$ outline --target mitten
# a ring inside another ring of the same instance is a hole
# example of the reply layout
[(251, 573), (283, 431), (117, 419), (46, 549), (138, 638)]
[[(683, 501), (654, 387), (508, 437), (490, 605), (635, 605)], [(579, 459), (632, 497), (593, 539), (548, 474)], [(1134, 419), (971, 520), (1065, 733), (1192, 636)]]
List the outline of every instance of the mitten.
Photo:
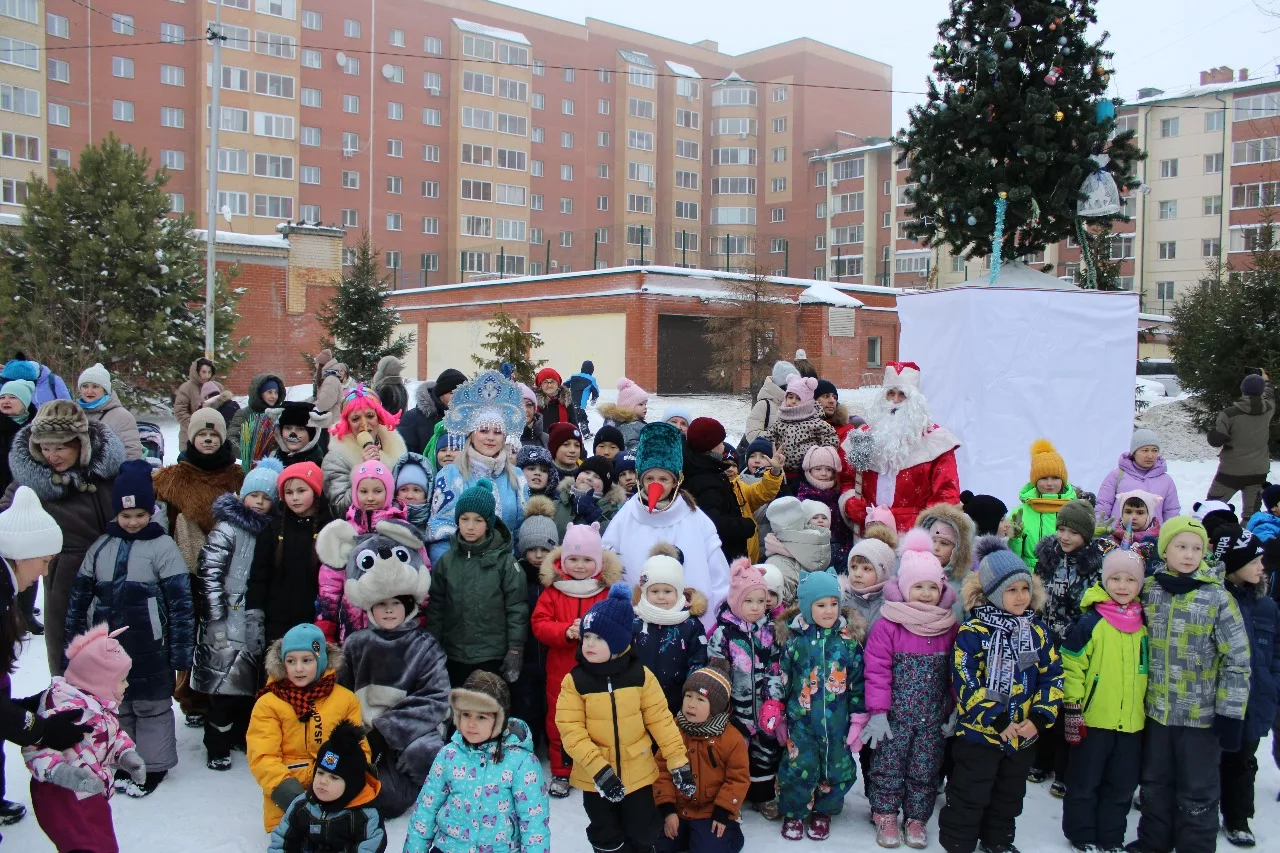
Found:
[(587, 524), (600, 520), (602, 512), (596, 501), (593, 493), (588, 493), (576, 496), (574, 503), (575, 515), (579, 518), (584, 520)]
[(846, 745), (850, 750), (852, 754), (857, 755), (860, 751), (863, 745), (861, 735), (871, 715), (864, 713), (853, 713), (850, 718), (850, 726), (848, 735), (846, 739)]
[(298, 797), (306, 793), (300, 781), (291, 776), (285, 779), (270, 792), (270, 798), (275, 805), (283, 811), (287, 811), (291, 803)]
[(685, 764), (683, 767), (672, 769), (670, 772), (674, 786), (680, 794), (686, 797), (693, 797), (696, 793), (696, 787), (694, 777), (690, 765)]
[(145, 783), (147, 771), (145, 763), (135, 749), (130, 749), (121, 754), (118, 763), (119, 768), (127, 772), (134, 783), (141, 786)]
[(371, 763), (376, 765), (381, 757), (387, 750), (388, 746), (384, 736), (375, 726), (368, 728), (366, 735), (366, 739), (370, 747), (371, 759)]
[(775, 735), (778, 727), (785, 720), (785, 708), (779, 700), (769, 699), (764, 702), (759, 711), (757, 723), (759, 728), (769, 735)]
[(205, 641), (215, 650), (220, 651), (225, 650), (230, 648), (230, 643), (228, 627), (225, 621), (208, 622), (205, 632)]
[(1237, 752), (1241, 748), (1244, 730), (1244, 721), (1240, 719), (1229, 718), (1219, 714), (1215, 714), (1213, 727), (1218, 736), (1221, 748), (1225, 752)]
[(505, 681), (509, 683), (513, 683), (519, 678), (522, 669), (523, 655), (521, 650), (513, 649), (508, 651), (504, 658), (501, 668), (501, 674)]
[(1065, 741), (1071, 745), (1078, 745), (1087, 735), (1087, 730), (1080, 704), (1073, 704), (1062, 705), (1063, 723), (1063, 733)]
[(53, 767), (46, 776), (46, 781), (76, 793), (91, 795), (103, 794), (106, 789), (105, 783), (91, 770), (85, 767), (64, 762)]
[(881, 742), (893, 738), (893, 733), (888, 723), (887, 714), (879, 713), (870, 716), (861, 733), (861, 739), (864, 744), (870, 744), (873, 749), (877, 748)]
[(958, 721), (958, 713), (957, 709), (953, 707), (949, 716), (945, 722), (941, 725), (941, 733), (947, 738), (952, 737), (955, 733)]
[(595, 787), (599, 794), (611, 803), (620, 803), (625, 797), (627, 792), (621, 781), (611, 767), (607, 766), (596, 773), (593, 779)]
[(63, 751), (75, 746), (91, 732), (92, 728), (79, 722), (82, 712), (78, 710), (65, 710), (44, 718), (36, 745), (59, 751)]

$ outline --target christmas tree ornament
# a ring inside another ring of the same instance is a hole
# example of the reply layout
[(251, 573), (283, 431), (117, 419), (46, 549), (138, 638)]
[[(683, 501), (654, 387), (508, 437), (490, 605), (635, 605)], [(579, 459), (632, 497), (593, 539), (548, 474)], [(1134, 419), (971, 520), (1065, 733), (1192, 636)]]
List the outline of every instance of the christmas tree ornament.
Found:
[(1065, 36), (1058, 38), (1057, 42), (1060, 46), (1064, 46), (1067, 44), (1067, 40)]
[(1114, 102), (1109, 99), (1104, 98), (1096, 105), (1096, 120), (1101, 123), (1116, 117), (1116, 111)]
[(1106, 168), (1110, 161), (1108, 154), (1098, 154), (1091, 158), (1097, 168), (1086, 177), (1081, 187), (1080, 193), (1082, 197), (1077, 204), (1077, 215), (1081, 217), (1112, 217), (1120, 214), (1122, 210), (1119, 191), (1115, 179)]
[(995, 226), (992, 239), (991, 262), (991, 270), (988, 284), (995, 285), (998, 281), (1002, 266), (1002, 256), (1005, 220), (1008, 203), (1007, 198), (998, 198), (995, 203)]
[(1055, 121), (1060, 122), (1064, 120), (1065, 116), (1064, 112), (1060, 110), (1055, 113)]
[(1007, 199), (1009, 194), (1005, 191), (1001, 191), (999, 194), (999, 198), (1003, 199)]
[(1005, 50), (1011, 50), (1014, 46), (1013, 42), (1011, 38), (1006, 37), (1005, 42), (1004, 40), (1003, 46)]
[(1044, 82), (1050, 86), (1056, 85), (1060, 78), (1063, 72), (1062, 66), (1055, 65), (1050, 67), (1049, 72), (1045, 75)]
[(1009, 28), (1015, 28), (1019, 27), (1022, 21), (1022, 17), (1017, 9), (1010, 9), (1007, 20), (1007, 24)]
[(977, 223), (977, 218), (971, 214), (967, 219), (967, 224), (970, 226), (975, 226)]

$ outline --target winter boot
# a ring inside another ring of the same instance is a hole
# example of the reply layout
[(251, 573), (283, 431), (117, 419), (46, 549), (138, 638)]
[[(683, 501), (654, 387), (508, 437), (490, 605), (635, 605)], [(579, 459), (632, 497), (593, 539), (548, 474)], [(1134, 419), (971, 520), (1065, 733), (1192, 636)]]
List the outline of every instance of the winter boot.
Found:
[(767, 820), (773, 821), (778, 820), (781, 814), (779, 805), (777, 799), (757, 803), (751, 805)]
[(129, 796), (135, 798), (143, 798), (153, 793), (166, 777), (167, 771), (158, 771), (154, 772), (147, 772), (144, 783), (139, 785), (130, 780), (121, 788), (117, 779), (117, 789)]
[(830, 827), (831, 819), (829, 815), (819, 812), (815, 812), (811, 814), (806, 822), (806, 833), (810, 839), (822, 841), (828, 839), (830, 835)]
[(928, 844), (928, 835), (926, 822), (918, 819), (908, 819), (905, 823), (905, 842), (907, 847), (914, 849), (925, 849)]
[(1071, 847), (1073, 853), (1104, 853), (1097, 847), (1090, 844), (1080, 844), (1072, 842)]
[(217, 756), (219, 757), (210, 756), (207, 760), (207, 768), (212, 770), (221, 771), (225, 771), (230, 770), (232, 766), (232, 762), (230, 756)]
[(563, 799), (568, 797), (570, 792), (569, 777), (554, 776), (548, 791), (551, 797)]
[(11, 825), (16, 823), (24, 818), (27, 812), (26, 807), (22, 804), (0, 798), (0, 826)]
[(889, 848), (898, 848), (901, 843), (897, 814), (872, 814), (872, 821), (876, 827), (876, 842), (880, 847)]
[(203, 729), (205, 724), (205, 715), (202, 713), (189, 713), (185, 715), (185, 726), (189, 728), (199, 729)]
[(1019, 849), (1011, 843), (996, 843), (980, 842), (979, 849), (984, 853), (1021, 853)]
[(1058, 799), (1062, 799), (1065, 798), (1066, 790), (1065, 782), (1056, 780), (1050, 785), (1050, 795)]
[(1039, 784), (1047, 780), (1050, 774), (1048, 771), (1033, 767), (1028, 773), (1027, 778), (1028, 782)]
[(1249, 826), (1247, 820), (1232, 820), (1224, 823), (1224, 831), (1227, 841), (1236, 847), (1251, 848), (1256, 845), (1256, 839)]
[(801, 819), (795, 818), (788, 818), (783, 820), (781, 829), (781, 833), (784, 838), (790, 840), (802, 840), (805, 833), (805, 828), (804, 823)]

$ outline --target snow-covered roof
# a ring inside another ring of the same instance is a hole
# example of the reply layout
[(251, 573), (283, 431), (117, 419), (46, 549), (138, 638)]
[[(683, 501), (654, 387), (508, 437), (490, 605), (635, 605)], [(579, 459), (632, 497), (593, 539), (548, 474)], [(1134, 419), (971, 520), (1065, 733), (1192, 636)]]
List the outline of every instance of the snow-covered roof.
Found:
[(1140, 320), (1161, 323), (1168, 323), (1173, 322), (1173, 317), (1168, 315), (1140, 312), (1138, 316)]
[(713, 87), (719, 87), (728, 85), (749, 86), (754, 86), (755, 84), (742, 78), (736, 71), (733, 71), (723, 79), (713, 84)]
[(893, 147), (894, 143), (891, 139), (885, 141), (857, 146), (843, 149), (833, 152), (815, 155), (810, 158), (810, 162), (815, 162), (831, 160), (871, 151), (887, 149)]
[(623, 49), (619, 49), (618, 54), (629, 64), (652, 69), (656, 67), (647, 54), (640, 52)]
[(1003, 262), (999, 278), (995, 284), (990, 284), (986, 277), (978, 278), (956, 286), (959, 287), (992, 287), (1004, 289), (1023, 289), (1077, 291), (1082, 289), (1071, 282), (1035, 269), (1018, 260)]
[(845, 293), (840, 292), (827, 282), (816, 282), (801, 293), (798, 301), (803, 304), (823, 304), (840, 307), (859, 308), (863, 306), (863, 302)]
[(0, 213), (0, 225), (17, 227), (21, 226), (22, 218), (20, 214)]
[(1184, 99), (1191, 99), (1267, 86), (1280, 88), (1280, 81), (1275, 78), (1262, 79), (1256, 78), (1242, 81), (1236, 80), (1230, 82), (1191, 87), (1177, 92), (1165, 92), (1145, 98), (1140, 98), (1125, 102), (1120, 109), (1153, 104), (1161, 102)]
[(701, 79), (701, 75), (697, 72), (692, 67), (668, 60), (665, 63), (668, 69), (675, 75), (690, 78)]
[(526, 46), (531, 46), (531, 42), (522, 33), (489, 26), (454, 17), (452, 21), (457, 28), (463, 31)]
[[(271, 235), (242, 234), (231, 232), (217, 231), (215, 239), (218, 244), (288, 249), (290, 245), (287, 238), (279, 234)], [(198, 241), (207, 241), (208, 233), (206, 229), (193, 229), (192, 234)]]

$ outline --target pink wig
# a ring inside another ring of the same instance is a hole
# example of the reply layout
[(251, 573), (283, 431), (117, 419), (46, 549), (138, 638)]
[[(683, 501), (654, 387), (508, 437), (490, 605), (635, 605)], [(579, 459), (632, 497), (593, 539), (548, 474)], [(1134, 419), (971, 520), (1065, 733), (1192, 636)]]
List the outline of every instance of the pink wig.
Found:
[(339, 440), (352, 433), (347, 418), (353, 412), (367, 409), (375, 412), (380, 425), (393, 431), (399, 423), (400, 416), (389, 413), (382, 405), (377, 395), (373, 393), (361, 383), (346, 393), (339, 420), (330, 430), (332, 436)]

